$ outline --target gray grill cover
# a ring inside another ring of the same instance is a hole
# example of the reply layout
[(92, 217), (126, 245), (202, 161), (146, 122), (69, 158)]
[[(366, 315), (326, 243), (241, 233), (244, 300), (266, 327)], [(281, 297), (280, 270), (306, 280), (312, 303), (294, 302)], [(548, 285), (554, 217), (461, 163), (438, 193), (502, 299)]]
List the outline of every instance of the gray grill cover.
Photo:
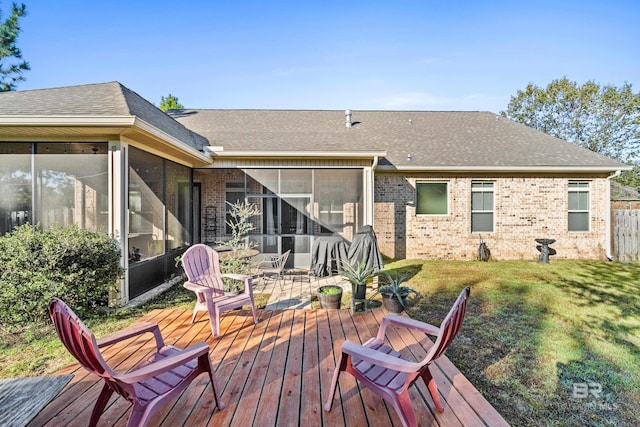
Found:
[(384, 268), (382, 256), (379, 250), (376, 237), (373, 228), (369, 225), (365, 225), (357, 232), (352, 241), (348, 253), (348, 258), (351, 265), (356, 265), (356, 263), (361, 263), (364, 259), (367, 267), (372, 268), (375, 274)]

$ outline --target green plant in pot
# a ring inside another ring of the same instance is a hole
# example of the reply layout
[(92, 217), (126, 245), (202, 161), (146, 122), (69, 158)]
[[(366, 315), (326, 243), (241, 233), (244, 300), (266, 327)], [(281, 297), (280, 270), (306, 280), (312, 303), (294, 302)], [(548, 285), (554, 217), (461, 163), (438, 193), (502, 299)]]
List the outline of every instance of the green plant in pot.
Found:
[(343, 291), (341, 287), (336, 285), (328, 285), (326, 286), (321, 286), (318, 290), (318, 297), (320, 304), (321, 308), (330, 309), (339, 309), (341, 304), (342, 294)]
[(401, 313), (406, 307), (406, 298), (411, 294), (418, 296), (422, 296), (419, 292), (410, 287), (403, 285), (403, 284), (408, 278), (404, 275), (401, 276), (397, 274), (393, 276), (387, 272), (383, 272), (384, 280), (383, 284), (378, 288), (377, 293), (382, 295), (383, 304), (386, 310), (393, 313)]
[(352, 299), (357, 299), (361, 300), (366, 298), (366, 285), (367, 281), (374, 271), (373, 267), (367, 267), (366, 262), (364, 261), (352, 265), (346, 262), (341, 264), (340, 269), (340, 275), (350, 283), (352, 288)]

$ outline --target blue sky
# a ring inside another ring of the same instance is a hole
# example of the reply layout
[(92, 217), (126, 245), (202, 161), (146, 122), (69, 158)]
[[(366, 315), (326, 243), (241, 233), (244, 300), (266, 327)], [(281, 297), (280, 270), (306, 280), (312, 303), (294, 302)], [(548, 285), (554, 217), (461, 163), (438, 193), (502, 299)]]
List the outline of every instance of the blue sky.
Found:
[[(587, 80), (619, 86), (628, 81), (637, 93), (640, 89), (640, 1), (578, 1), (375, 1), (247, 1), (136, 1), (24, 0), (29, 15), (23, 19), (18, 44), (31, 68), (18, 90), (118, 81), (157, 105), (168, 92), (178, 97), (181, 103), (190, 108), (225, 108), (413, 110), (485, 110), (498, 112), (506, 108), (510, 97), (531, 82), (541, 86), (564, 76), (583, 84)], [(12, 3), (0, 0), (4, 20)]]

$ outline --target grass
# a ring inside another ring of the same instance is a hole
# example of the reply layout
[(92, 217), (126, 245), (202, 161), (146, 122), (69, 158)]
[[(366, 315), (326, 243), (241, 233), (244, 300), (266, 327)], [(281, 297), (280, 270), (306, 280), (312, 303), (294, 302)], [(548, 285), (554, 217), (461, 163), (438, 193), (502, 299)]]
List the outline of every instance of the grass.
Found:
[[(406, 284), (424, 294), (422, 298), (411, 297), (408, 306), (409, 316), (438, 325), (464, 286), (471, 286), (471, 295), (463, 328), (448, 350), (446, 355), (513, 426), (600, 426), (637, 425), (640, 405), (640, 265), (606, 262), (552, 260), (551, 264), (522, 261), (473, 262), (401, 260), (385, 264), (385, 271), (409, 276)], [(29, 326), (20, 334), (0, 336), (0, 378), (53, 373), (71, 361), (54, 336), (50, 325)], [(159, 308), (192, 309), (194, 295), (177, 285), (158, 299), (138, 308), (85, 319), (98, 337), (132, 323), (149, 310)], [(349, 307), (350, 292), (343, 294), (343, 307)], [(258, 306), (266, 305), (267, 295)]]
[[(64, 349), (59, 341), (51, 323), (29, 325), (19, 332), (10, 332), (0, 329), (0, 378), (6, 378), (45, 375), (54, 373), (74, 360), (70, 354)], [(181, 310), (192, 310), (195, 302), (195, 294), (177, 283), (167, 291), (144, 304), (135, 308), (101, 312), (89, 317), (83, 317), (83, 321), (92, 331), (99, 338), (134, 323), (145, 314), (154, 309), (171, 308)], [(256, 294), (254, 300), (257, 308), (264, 308), (269, 300), (270, 294)]]
[(586, 261), (554, 261), (550, 264), (521, 261), (509, 261), (482, 263), (470, 262), (413, 261), (404, 260), (385, 265), (385, 270), (411, 275), (408, 284), (423, 294), (423, 298), (412, 301), (408, 310), (410, 316), (430, 323), (439, 324), (462, 288), (468, 285), (472, 290), (465, 323), (460, 333), (447, 352), (448, 357), (512, 425), (543, 426), (605, 426), (636, 425), (639, 416), (640, 398), (640, 266), (614, 263)]

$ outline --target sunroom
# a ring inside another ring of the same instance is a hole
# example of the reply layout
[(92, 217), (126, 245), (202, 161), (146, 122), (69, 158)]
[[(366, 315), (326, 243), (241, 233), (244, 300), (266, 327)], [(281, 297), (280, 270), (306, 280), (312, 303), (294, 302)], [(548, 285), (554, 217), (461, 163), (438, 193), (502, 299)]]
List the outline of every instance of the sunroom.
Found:
[(24, 223), (39, 224), (44, 227), (74, 223), (86, 229), (108, 233), (121, 243), (126, 274), (121, 284), (118, 299), (123, 303), (157, 286), (176, 273), (175, 259), (190, 245), (201, 242), (214, 246), (222, 245), (230, 237), (228, 205), (242, 200), (255, 205), (261, 213), (252, 219), (254, 227), (248, 242), (262, 254), (271, 255), (291, 250), (288, 267), (309, 268), (314, 240), (326, 235), (339, 235), (349, 241), (362, 225), (373, 223), (372, 176), (376, 153), (344, 155), (342, 159), (334, 157), (322, 161), (298, 158), (295, 162), (274, 159), (261, 161), (259, 168), (255, 163), (229, 158), (198, 168), (187, 166), (180, 155), (170, 159), (142, 144), (118, 141), (104, 142), (1, 142), (0, 147), (0, 182), (4, 190), (0, 193), (0, 235)]

